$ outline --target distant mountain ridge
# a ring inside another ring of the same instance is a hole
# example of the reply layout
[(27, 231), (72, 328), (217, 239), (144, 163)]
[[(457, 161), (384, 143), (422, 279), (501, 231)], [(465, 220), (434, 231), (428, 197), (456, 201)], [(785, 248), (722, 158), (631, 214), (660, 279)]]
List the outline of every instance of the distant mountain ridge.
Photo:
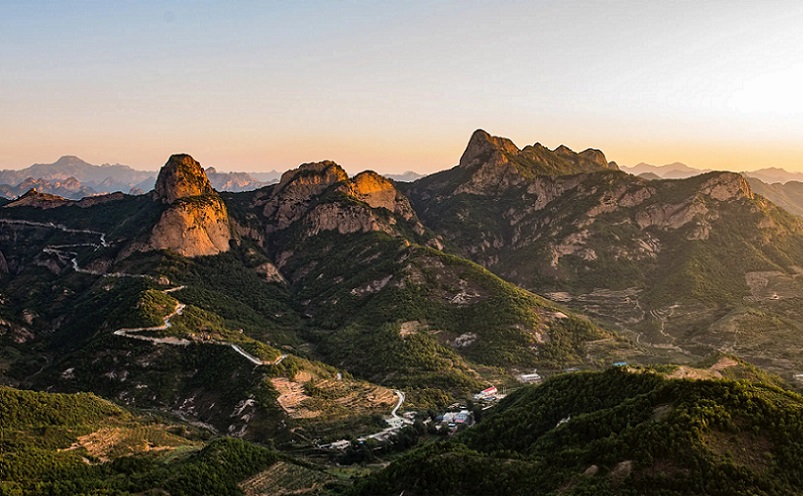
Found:
[(795, 215), (799, 216), (803, 216), (803, 182), (791, 180), (784, 183), (778, 182), (768, 183), (756, 177), (746, 176), (751, 188), (757, 193), (769, 199), (778, 206)]
[[(774, 167), (757, 170), (741, 172), (742, 176), (746, 178), (754, 192), (768, 199), (788, 212), (798, 216), (803, 216), (803, 173), (789, 172), (783, 169)], [(679, 162), (660, 166), (651, 165), (642, 162), (632, 167), (623, 166), (619, 168), (624, 171), (650, 181), (665, 179), (684, 179), (706, 173), (711, 171), (692, 168)]]
[(33, 188), (38, 192), (56, 195), (67, 198), (74, 199), (79, 199), (84, 197), (93, 196), (98, 194), (96, 190), (83, 184), (73, 177), (69, 177), (63, 180), (57, 180), (36, 179), (29, 177), (15, 186), (7, 184), (0, 184), (0, 196), (10, 199), (20, 197)]
[[(80, 182), (82, 187), (94, 190), (97, 194), (117, 191), (128, 192), (135, 187), (145, 190), (151, 189), (155, 176), (154, 172), (144, 171), (138, 171), (128, 166), (119, 164), (111, 165), (107, 164), (99, 165), (90, 164), (74, 156), (64, 156), (51, 164), (34, 164), (27, 168), (19, 170), (0, 170), (0, 184), (16, 187), (30, 178), (35, 180), (62, 181), (69, 179)], [(78, 191), (79, 187), (72, 190)], [(75, 197), (75, 194), (67, 196)]]
[(793, 181), (803, 182), (803, 173), (799, 172), (790, 172), (781, 168), (772, 167), (751, 171), (742, 172), (745, 175), (751, 177), (756, 178), (768, 183), (785, 183)]
[(425, 174), (420, 174), (416, 172), (412, 171), (405, 171), (404, 173), (398, 174), (384, 174), (385, 177), (394, 181), (401, 182), (412, 182), (426, 176)]
[(697, 169), (679, 162), (657, 166), (642, 162), (634, 166), (619, 166), (622, 171), (635, 175), (639, 175), (647, 173), (652, 173), (664, 179), (674, 179), (685, 178), (712, 171), (709, 169)]
[[(22, 170), (0, 170), (0, 196), (10, 199), (18, 198), (33, 188), (42, 193), (57, 195), (67, 199), (77, 200), (89, 196), (119, 192), (135, 195), (143, 194), (153, 189), (157, 172), (136, 170), (129, 166), (120, 164), (93, 165), (75, 156), (66, 155), (51, 164), (34, 164)], [(276, 170), (265, 172), (220, 172), (214, 167), (207, 167), (205, 172), (213, 188), (218, 191), (240, 192), (254, 190), (278, 182), (282, 173)], [(401, 174), (386, 174), (387, 179), (400, 182), (411, 182), (426, 176), (412, 171), (407, 171)]]
[[(74, 156), (64, 156), (51, 164), (34, 164), (22, 170), (0, 170), (0, 197), (17, 198), (32, 188), (36, 188), (39, 192), (58, 195), (70, 199), (78, 199), (88, 196), (118, 192), (140, 194), (152, 190), (156, 180), (156, 171), (143, 171), (134, 169), (127, 165), (115, 164), (94, 165)], [(280, 175), (277, 171), (258, 173), (234, 172), (219, 172), (213, 167), (209, 167), (206, 172), (213, 187), (219, 191), (245, 191), (255, 189), (277, 182)]]
[[(620, 170), (635, 175), (640, 176), (644, 174), (653, 174), (662, 179), (678, 179), (690, 177), (708, 172), (712, 172), (712, 169), (698, 169), (679, 162), (658, 166), (642, 162), (632, 166), (619, 166)], [(747, 177), (756, 178), (768, 184), (777, 183), (786, 183), (790, 181), (799, 181), (803, 182), (803, 172), (789, 172), (782, 168), (774, 167), (770, 167), (751, 171), (742, 171), (741, 174)]]

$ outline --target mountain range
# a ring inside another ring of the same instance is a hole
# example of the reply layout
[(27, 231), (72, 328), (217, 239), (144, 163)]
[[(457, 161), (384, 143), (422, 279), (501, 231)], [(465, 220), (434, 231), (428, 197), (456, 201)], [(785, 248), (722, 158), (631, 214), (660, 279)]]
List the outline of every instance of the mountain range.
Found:
[[(136, 170), (126, 165), (114, 164), (92, 165), (74, 156), (64, 156), (51, 164), (36, 164), (20, 170), (0, 170), (0, 196), (11, 199), (19, 197), (34, 187), (39, 192), (56, 195), (75, 200), (90, 196), (120, 192), (131, 194), (141, 194), (153, 189), (156, 178), (153, 172)], [(263, 172), (219, 172), (213, 167), (207, 167), (205, 172), (213, 187), (219, 191), (239, 192), (253, 190), (277, 182), (282, 174), (277, 171)], [(400, 182), (410, 182), (425, 176), (412, 171), (407, 171), (401, 174), (387, 174), (387, 178)]]
[[(698, 169), (679, 162), (658, 166), (653, 165), (642, 162), (634, 166), (620, 166), (620, 170), (636, 175), (653, 174), (658, 177), (664, 179), (681, 179), (713, 171), (710, 169)], [(744, 171), (740, 173), (749, 178), (757, 179), (769, 184), (778, 183), (786, 183), (792, 181), (803, 182), (803, 173), (797, 172), (789, 172), (784, 169), (775, 167), (770, 167), (751, 171)]]
[[(803, 215), (803, 181), (803, 173), (789, 172), (780, 168), (766, 168), (741, 173), (747, 180), (754, 192), (768, 199), (785, 210), (797, 216)], [(640, 163), (632, 167), (621, 166), (620, 169), (648, 180), (686, 178), (712, 171), (692, 168), (681, 163), (675, 163), (662, 166), (655, 166), (644, 163)]]
[[(497, 494), (530, 494), (534, 483), (549, 490), (611, 489), (626, 480), (634, 494), (653, 483), (680, 495), (666, 478), (678, 477), (698, 490), (720, 495), (697, 477), (700, 472), (716, 473), (717, 484), (738, 473), (736, 480), (762, 487), (798, 461), (775, 427), (765, 432), (747, 398), (786, 399), (782, 410), (760, 411), (777, 426), (781, 418), (796, 427), (797, 394), (780, 389), (786, 380), (794, 386), (803, 364), (803, 316), (798, 302), (803, 295), (803, 221), (756, 193), (742, 174), (712, 171), (683, 179), (647, 180), (622, 171), (599, 150), (550, 149), (538, 143), (520, 148), (509, 140), (478, 130), (472, 135), (457, 167), (408, 182), (392, 181), (369, 170), (351, 177), (332, 161), (306, 163), (283, 173), (277, 183), (246, 191), (218, 191), (211, 171), (186, 154), (171, 155), (147, 194), (97, 194), (77, 201), (34, 189), (0, 205), (0, 382), (13, 387), (72, 394), (87, 390), (133, 410), (154, 412), (218, 436), (223, 434), (330, 461), (373, 456), (356, 442), (344, 455), (321, 455), (321, 445), (384, 428), (381, 414), (400, 409), (435, 413), (492, 385), (519, 390), (458, 442), (422, 451), (352, 489), (359, 494), (392, 494), (414, 485), (413, 494), (432, 494), (436, 487), (413, 481), (424, 457), (453, 458), (466, 467), (497, 464), (506, 481), (528, 472), (527, 484)], [(691, 386), (678, 378), (696, 374), (706, 379), (748, 377), (760, 385)], [(734, 466), (719, 459), (741, 446), (768, 452), (778, 464), (738, 458)], [(631, 436), (649, 438), (653, 463), (627, 463), (647, 448), (628, 448)], [(611, 432), (590, 432), (591, 419), (629, 419)], [(534, 371), (555, 380), (540, 388), (521, 387), (521, 377)], [(683, 462), (680, 454), (711, 440), (716, 445)], [(614, 362), (632, 371), (566, 374), (567, 370), (604, 370)], [(552, 451), (560, 454), (556, 471), (550, 473), (540, 461)], [(734, 403), (741, 409), (731, 423), (717, 412)], [(267, 458), (242, 474), (242, 480), (271, 465), (273, 454)], [(601, 476), (588, 482), (577, 474), (595, 465)], [(768, 495), (781, 493), (800, 479), (793, 474)], [(17, 426), (21, 447), (30, 436), (24, 423)], [(542, 411), (547, 422), (521, 415), (521, 411)], [(119, 427), (91, 421), (87, 432)], [(28, 474), (31, 487), (53, 475)], [(70, 177), (87, 168), (70, 159)], [(226, 175), (232, 189), (248, 179)], [(678, 373), (665, 382), (654, 373)], [(780, 375), (776, 379), (743, 361)]]
[[(154, 172), (136, 170), (126, 165), (114, 164), (92, 165), (74, 156), (64, 156), (51, 164), (36, 164), (20, 170), (0, 170), (0, 196), (15, 199), (34, 187), (40, 192), (53, 194), (76, 200), (88, 196), (117, 192), (140, 194), (153, 189), (156, 178)], [(258, 188), (277, 181), (281, 174), (275, 171), (258, 173), (233, 172), (223, 173), (210, 166), (206, 172), (208, 177), (216, 189), (222, 191), (243, 191)]]

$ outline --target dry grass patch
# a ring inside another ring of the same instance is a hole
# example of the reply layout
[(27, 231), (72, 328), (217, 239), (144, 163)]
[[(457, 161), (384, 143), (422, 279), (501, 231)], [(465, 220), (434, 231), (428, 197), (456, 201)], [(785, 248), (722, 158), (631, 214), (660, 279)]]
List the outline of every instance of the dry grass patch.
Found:
[(277, 462), (268, 469), (242, 482), (239, 486), (246, 496), (279, 496), (320, 494), (325, 483), (333, 479), (333, 477), (323, 472), (284, 462)]
[(277, 401), (285, 412), (293, 419), (314, 418), (325, 415), (327, 419), (332, 419), (368, 413), (389, 411), (395, 404), (397, 399), (395, 393), (390, 389), (359, 381), (350, 380), (316, 379), (308, 372), (299, 372), (293, 381), (286, 378), (274, 378), (270, 381), (279, 394)]
[(70, 449), (83, 448), (90, 455), (104, 462), (118, 457), (155, 451), (170, 451), (182, 446), (193, 446), (197, 444), (166, 431), (166, 426), (162, 425), (127, 427), (105, 427), (86, 435), (79, 437)]

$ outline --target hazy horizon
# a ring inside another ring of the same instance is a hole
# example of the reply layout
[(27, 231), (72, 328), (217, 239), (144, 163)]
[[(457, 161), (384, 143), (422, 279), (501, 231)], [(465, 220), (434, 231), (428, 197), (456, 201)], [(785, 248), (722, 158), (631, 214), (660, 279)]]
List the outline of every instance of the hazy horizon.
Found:
[(803, 172), (803, 100), (798, 93), (803, 81), (803, 4), (792, 2), (673, 2), (669, 5), (639, 2), (423, 2), (276, 3), (272, 2), (140, 2), (130, 3), (5, 1), (0, 6), (0, 169), (20, 169), (35, 163), (51, 163), (63, 155), (75, 155), (90, 163), (120, 163), (142, 170), (157, 170), (172, 153), (185, 152), (220, 171), (282, 171), (310, 161), (334, 160), (351, 172), (370, 168), (385, 173), (429, 173), (454, 166), (475, 128), (512, 139), (520, 148), (537, 141), (552, 149), (563, 144), (577, 151), (596, 147), (620, 165), (683, 163), (696, 168), (741, 171), (773, 167)]
[[(75, 157), (92, 165), (99, 166), (105, 165), (110, 166), (128, 166), (135, 170), (152, 172), (157, 173), (164, 164), (146, 168), (141, 168), (118, 162), (105, 161), (100, 163), (93, 163), (78, 155), (72, 154), (64, 154), (51, 161), (45, 162), (36, 162), (20, 167), (4, 167), (0, 166), (0, 170), (21, 170), (34, 165), (47, 165), (52, 164), (65, 157)], [(423, 172), (412, 168), (398, 171), (387, 171), (380, 168), (356, 168), (334, 161), (352, 176), (366, 170), (372, 170), (381, 174), (401, 175), (409, 172), (426, 175), (448, 169), (458, 165), (458, 161), (455, 159), (455, 163), (433, 171)], [(259, 169), (234, 169), (198, 161), (204, 169), (212, 167), (219, 173), (237, 172), (246, 173), (261, 173), (276, 172), (281, 173), (296, 168), (303, 163), (312, 161), (307, 161), (293, 165)], [(733, 169), (709, 169), (677, 161), (659, 164), (643, 162), (629, 164), (616, 163), (621, 167), (632, 168), (644, 164), (657, 167), (669, 166), (678, 164), (702, 171), (711, 170), (728, 170), (736, 172), (748, 172), (774, 168), (782, 168), (770, 166), (766, 167), (739, 170)], [(803, 171), (784, 169), (790, 172), (803, 174)], [(527, 145), (516, 144), (520, 149)], [(189, 153), (194, 159), (199, 160), (193, 154)], [(613, 161), (606, 155), (609, 161)], [(549, 149), (554, 150), (556, 146)], [(579, 152), (584, 150), (573, 150)], [(321, 159), (321, 161), (331, 159)]]

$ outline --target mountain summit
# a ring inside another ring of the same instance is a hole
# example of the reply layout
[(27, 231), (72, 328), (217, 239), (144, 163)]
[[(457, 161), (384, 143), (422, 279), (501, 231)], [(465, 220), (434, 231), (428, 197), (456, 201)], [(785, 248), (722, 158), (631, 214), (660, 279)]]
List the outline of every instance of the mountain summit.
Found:
[(189, 155), (185, 154), (177, 154), (171, 156), (166, 164), (162, 167), (157, 178), (155, 189), (156, 197), (167, 203), (172, 203), (179, 198), (211, 194), (215, 194), (202, 166)]
[(232, 238), (226, 206), (211, 185), (201, 165), (186, 153), (171, 156), (159, 173), (153, 195), (155, 199), (169, 205), (154, 228), (145, 250), (171, 250), (187, 257), (212, 255), (227, 251)]
[(553, 151), (537, 142), (520, 149), (508, 138), (493, 136), (480, 128), (473, 133), (457, 167), (433, 174), (415, 183), (414, 188), (419, 190), (423, 188), (441, 193), (447, 191), (452, 194), (468, 193), (489, 196), (496, 196), (517, 187), (526, 186), (534, 177), (545, 176), (564, 176), (618, 169), (616, 164), (608, 162), (605, 156), (600, 150), (590, 149), (577, 153), (562, 144)]
[(460, 167), (465, 168), (484, 164), (492, 160), (497, 163), (505, 161), (508, 156), (518, 154), (520, 151), (512, 141), (506, 138), (492, 136), (482, 129), (478, 129), (472, 135), (459, 163)]
[(512, 141), (507, 138), (492, 136), (480, 129), (474, 132), (460, 160), (460, 167), (465, 168), (487, 165), (503, 165), (509, 163), (520, 173), (525, 176), (542, 175), (566, 175), (603, 170), (618, 170), (617, 166), (607, 161), (604, 154), (599, 150), (590, 148), (578, 153), (563, 145), (558, 146), (555, 150), (550, 150), (539, 143), (527, 146), (520, 150)]

